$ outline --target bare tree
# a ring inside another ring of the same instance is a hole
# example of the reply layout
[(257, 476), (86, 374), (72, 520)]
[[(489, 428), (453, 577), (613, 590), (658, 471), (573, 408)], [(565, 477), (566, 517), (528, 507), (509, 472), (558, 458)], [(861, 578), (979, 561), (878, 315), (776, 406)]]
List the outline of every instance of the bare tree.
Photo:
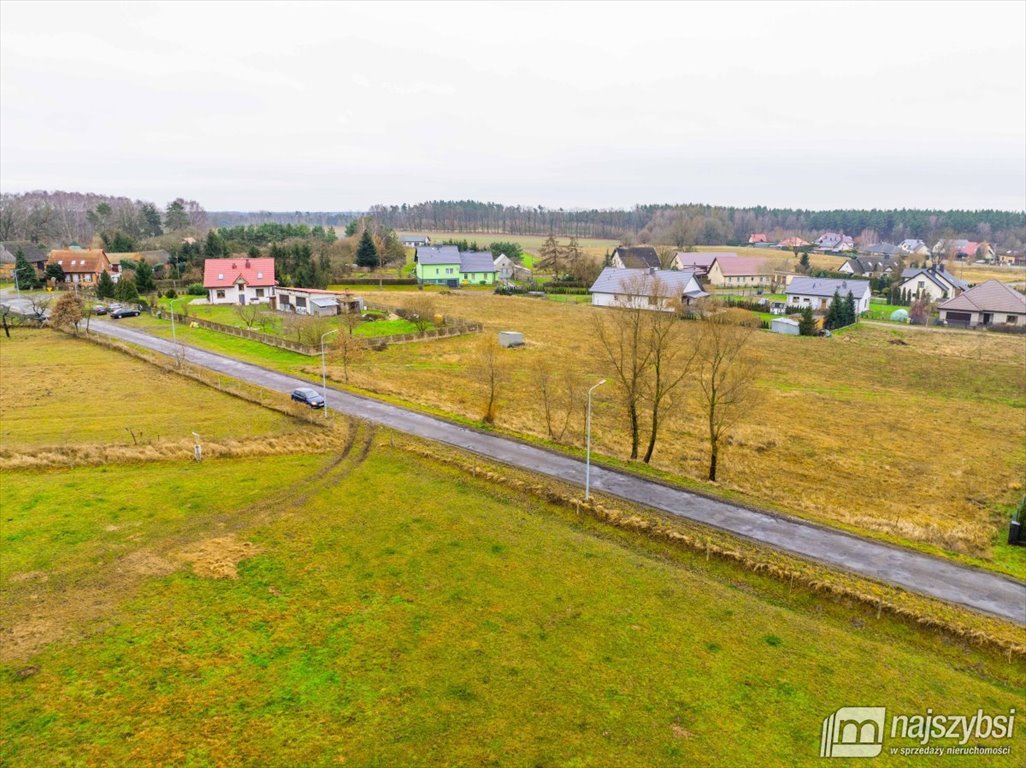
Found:
[(413, 323), (417, 328), (419, 332), (423, 332), (435, 325), (435, 306), (434, 301), (429, 295), (419, 295), (403, 303), (406, 314), (406, 319)]
[(69, 291), (61, 295), (54, 307), (49, 319), (51, 327), (62, 329), (71, 327), (74, 333), (78, 333), (78, 326), (84, 315), (84, 305), (82, 299), (76, 294)]
[(548, 438), (558, 442), (563, 440), (570, 425), (572, 415), (576, 412), (581, 400), (581, 386), (577, 374), (564, 368), (561, 373), (557, 374), (555, 365), (550, 358), (542, 357), (535, 360), (532, 371), (537, 394), (542, 403)]
[(245, 324), (248, 329), (252, 329), (260, 320), (264, 313), (264, 309), (262, 305), (255, 303), (251, 303), (243, 305), (235, 305), (234, 310), (237, 315)]
[(749, 411), (756, 397), (755, 386), (756, 362), (749, 349), (749, 343), (756, 327), (747, 314), (729, 310), (708, 315), (700, 321), (697, 360), (701, 399), (709, 430), (710, 460), (708, 480), (716, 481), (720, 445), (725, 434)]
[(648, 316), (653, 310), (648, 309), (644, 277), (638, 276), (624, 281), (617, 307), (611, 310), (595, 313), (594, 333), (606, 360), (611, 366), (626, 410), (631, 436), (631, 460), (637, 459), (640, 439), (640, 410), (645, 391), (645, 380), (651, 365), (651, 347), (648, 341)]
[(495, 338), (490, 335), (482, 338), (478, 346), (476, 360), (470, 371), (481, 387), (485, 403), (481, 420), (486, 424), (494, 424), (498, 409), (500, 390), (507, 376), (506, 366), (502, 357), (502, 349)]
[(645, 381), (644, 395), (650, 409), (650, 424), (649, 439), (643, 462), (649, 463), (654, 452), (660, 428), (674, 400), (675, 395), (691, 374), (699, 347), (688, 331), (694, 327), (682, 322), (680, 315), (682, 307), (679, 299), (667, 296), (667, 302), (672, 311), (652, 311), (647, 319), (647, 344), (650, 356), (650, 371)]

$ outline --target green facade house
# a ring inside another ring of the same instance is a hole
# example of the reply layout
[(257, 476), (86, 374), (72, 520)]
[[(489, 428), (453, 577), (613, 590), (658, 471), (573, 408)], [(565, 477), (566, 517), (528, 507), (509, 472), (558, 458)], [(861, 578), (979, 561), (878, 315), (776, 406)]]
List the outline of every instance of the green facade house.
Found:
[(455, 246), (427, 246), (417, 248), (416, 257), (416, 277), (421, 283), (446, 285), (450, 287), (457, 287), (461, 285), (495, 285), (497, 270), (489, 252), (472, 252), (460, 253)]

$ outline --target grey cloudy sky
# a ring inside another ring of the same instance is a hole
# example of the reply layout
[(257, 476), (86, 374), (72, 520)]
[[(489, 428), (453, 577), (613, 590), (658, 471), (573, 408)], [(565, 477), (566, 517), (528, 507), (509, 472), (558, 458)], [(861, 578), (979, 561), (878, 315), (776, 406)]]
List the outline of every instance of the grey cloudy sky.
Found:
[(625, 207), (650, 201), (810, 207), (935, 207), (1023, 209), (1026, 205), (1026, 3), (796, 4), (762, 3), (385, 4), (272, 3), (74, 4), (4, 2), (0, 7), (0, 187), (6, 192), (45, 188), (121, 194), (162, 203), (178, 195), (198, 199), (207, 209), (352, 210), (379, 203), (466, 198), (557, 207)]

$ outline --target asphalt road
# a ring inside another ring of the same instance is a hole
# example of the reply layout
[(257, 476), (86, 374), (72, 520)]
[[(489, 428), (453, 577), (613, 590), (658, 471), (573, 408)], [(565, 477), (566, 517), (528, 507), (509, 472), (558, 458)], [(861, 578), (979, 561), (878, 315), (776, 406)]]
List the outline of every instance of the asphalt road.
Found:
[[(591, 483), (593, 490), (615, 496), (736, 534), (796, 555), (869, 578), (1026, 625), (1026, 584), (1017, 580), (791, 518), (748, 509), (593, 465)], [(424, 438), (468, 450), (491, 459), (584, 486), (584, 462), (517, 441), (483, 433), (393, 405), (329, 388), (327, 400), (330, 409)], [(184, 346), (187, 361), (285, 394), (300, 386), (311, 386), (308, 382), (208, 351)], [(172, 354), (172, 343), (108, 320), (92, 319), (91, 330), (167, 354)]]

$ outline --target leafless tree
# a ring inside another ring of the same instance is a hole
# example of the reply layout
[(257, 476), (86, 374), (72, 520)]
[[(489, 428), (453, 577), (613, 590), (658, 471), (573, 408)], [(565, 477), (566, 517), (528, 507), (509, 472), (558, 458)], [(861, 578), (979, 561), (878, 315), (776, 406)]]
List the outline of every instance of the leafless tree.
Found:
[(235, 305), (234, 310), (237, 315), (245, 324), (248, 329), (252, 329), (260, 320), (264, 313), (264, 309), (262, 305), (255, 303), (251, 303), (243, 305)]
[(499, 404), (500, 390), (507, 377), (507, 372), (505, 362), (502, 358), (502, 349), (494, 337), (489, 335), (482, 338), (479, 343), (475, 362), (470, 371), (481, 387), (485, 403), (481, 420), (486, 424), (491, 425), (495, 423)]
[(707, 422), (710, 449), (709, 480), (716, 481), (721, 441), (726, 434), (750, 409), (756, 397), (755, 380), (758, 365), (748, 345), (757, 327), (746, 314), (728, 310), (709, 315), (700, 321), (699, 330), (697, 361), (701, 400)]
[(423, 332), (435, 325), (435, 306), (434, 301), (430, 296), (424, 295), (419, 295), (403, 303), (406, 314), (406, 318), (416, 326), (419, 332)]
[(647, 320), (647, 344), (650, 356), (650, 370), (644, 381), (644, 397), (650, 410), (649, 439), (643, 462), (649, 463), (653, 455), (661, 426), (674, 401), (676, 395), (691, 375), (699, 348), (693, 334), (689, 333), (695, 326), (683, 323), (680, 317), (681, 308), (680, 301), (674, 297), (666, 297), (672, 311), (651, 311)]
[(550, 357), (540, 357), (535, 360), (532, 371), (536, 392), (542, 403), (548, 438), (561, 443), (569, 428), (572, 416), (577, 411), (581, 401), (581, 384), (577, 375), (572, 371), (567, 369), (557, 372), (556, 367)]

